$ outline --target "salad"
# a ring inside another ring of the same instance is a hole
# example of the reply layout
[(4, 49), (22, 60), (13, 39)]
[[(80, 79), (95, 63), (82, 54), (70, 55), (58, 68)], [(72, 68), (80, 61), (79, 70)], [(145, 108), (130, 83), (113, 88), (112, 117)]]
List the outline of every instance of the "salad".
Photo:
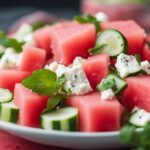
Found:
[(77, 16), (71, 21), (58, 22), (50, 25), (46, 25), (34, 30), (32, 24), (22, 24), (17, 31), (8, 36), (4, 32), (0, 31), (0, 119), (6, 121), (29, 127), (42, 128), (46, 130), (51, 130), (87, 132), (102, 132), (117, 131), (121, 130), (120, 137), (122, 141), (132, 144), (136, 149), (150, 149), (149, 137), (150, 127), (150, 91), (150, 39), (144, 30), (134, 20), (108, 22), (106, 14), (100, 12), (94, 16), (90, 15), (82, 16)]

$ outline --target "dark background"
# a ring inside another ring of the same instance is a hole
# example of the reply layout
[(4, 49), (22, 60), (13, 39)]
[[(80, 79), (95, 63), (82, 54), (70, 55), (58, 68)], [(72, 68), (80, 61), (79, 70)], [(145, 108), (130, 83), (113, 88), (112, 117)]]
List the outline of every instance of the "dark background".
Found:
[(40, 10), (42, 10), (53, 13), (59, 17), (66, 18), (73, 18), (71, 17), (80, 13), (80, 4), (79, 0), (0, 0), (0, 29), (5, 30), (10, 26), (12, 22), (16, 20), (22, 16)]

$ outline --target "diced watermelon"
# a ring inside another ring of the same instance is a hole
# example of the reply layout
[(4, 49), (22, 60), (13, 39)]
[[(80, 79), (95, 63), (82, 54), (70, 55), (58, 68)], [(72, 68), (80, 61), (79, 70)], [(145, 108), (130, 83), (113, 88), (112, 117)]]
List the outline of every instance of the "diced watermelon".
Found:
[(150, 47), (149, 49), (148, 44), (145, 44), (142, 51), (141, 50), (141, 54), (142, 60), (148, 60), (150, 63)]
[(110, 56), (103, 54), (99, 55), (96, 55), (88, 58), (83, 64), (83, 68), (90, 83), (93, 89), (95, 89), (97, 85), (101, 82), (102, 79), (106, 77), (109, 71), (109, 66), (110, 62), (109, 57)]
[(14, 101), (16, 105), (20, 108), (19, 120), (19, 124), (26, 126), (35, 127), (39, 127), (40, 125), (40, 116), (41, 112), (45, 109), (47, 102), (47, 97), (39, 96), (38, 94), (34, 93), (30, 90), (26, 88), (21, 84), (16, 84), (14, 94)]
[(24, 79), (32, 73), (26, 71), (12, 70), (0, 70), (0, 87), (8, 89), (13, 92), (14, 90), (15, 84), (18, 83), (22, 82), (23, 78)]
[(95, 43), (96, 33), (94, 25), (90, 24), (80, 24), (75, 26), (69, 27), (67, 27), (63, 29), (55, 29), (51, 31), (52, 47), (52, 51), (54, 55), (54, 59), (58, 62), (63, 64), (68, 65), (73, 61), (76, 56), (80, 56), (86, 58), (87, 58), (88, 54), (88, 50), (93, 47)]
[(37, 48), (33, 46), (27, 45), (26, 44), (23, 48), (23, 52), (22, 55), (21, 60), (18, 67), (20, 71), (21, 70), (28, 71), (32, 71), (40, 69), (43, 67), (46, 61), (46, 52), (42, 49)]
[(128, 86), (122, 95), (120, 99), (123, 105), (130, 111), (135, 107), (137, 107), (147, 110), (149, 113), (150, 111), (150, 76), (139, 76), (135, 77), (130, 77), (126, 79), (126, 80), (128, 84)]
[(50, 49), (51, 44), (50, 33), (52, 27), (50, 26), (46, 26), (46, 27), (36, 30), (33, 35), (36, 43), (38, 47), (44, 49), (46, 51), (47, 55), (48, 58), (52, 56), (51, 47)]
[(108, 101), (110, 100), (102, 101), (100, 98), (100, 93), (96, 92), (90, 94), (82, 96), (72, 96), (67, 102), (69, 106), (72, 106), (78, 108), (79, 112), (79, 125), (80, 131), (87, 132), (98, 132), (103, 131), (101, 132), (108, 131), (115, 131), (120, 129), (120, 124), (122, 113), (122, 107), (118, 101), (116, 100)]
[(127, 40), (129, 45), (128, 53), (132, 55), (137, 54), (135, 53), (139, 53), (139, 52), (142, 48), (145, 37), (145, 31), (135, 22), (131, 20), (127, 21), (117, 21), (105, 23), (102, 23), (101, 26), (103, 30), (106, 29), (114, 29), (118, 30), (123, 33)]

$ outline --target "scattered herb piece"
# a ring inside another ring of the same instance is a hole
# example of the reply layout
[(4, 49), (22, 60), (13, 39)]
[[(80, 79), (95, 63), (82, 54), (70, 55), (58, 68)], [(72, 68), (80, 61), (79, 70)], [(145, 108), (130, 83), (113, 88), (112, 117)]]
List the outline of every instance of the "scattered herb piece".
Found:
[(135, 54), (135, 57), (138, 63), (140, 64), (141, 60), (141, 58), (140, 54)]
[(104, 49), (107, 45), (108, 44), (102, 44), (104, 45), (97, 46), (93, 48), (92, 48), (88, 51), (90, 55), (94, 55), (103, 53)]
[(24, 43), (25, 42), (20, 42), (13, 38), (11, 38), (7, 37), (3, 31), (0, 31), (0, 45), (1, 45), (7, 48), (10, 47), (12, 48), (18, 53), (22, 51), (22, 46)]
[(85, 16), (76, 16), (75, 15), (74, 20), (78, 21), (78, 22), (83, 24), (86, 23), (90, 23), (94, 24), (97, 32), (101, 31), (100, 30), (100, 23), (101, 22), (97, 21), (96, 17), (93, 16), (89, 14)]
[(33, 24), (32, 25), (33, 31), (37, 30), (47, 25), (52, 25), (56, 22), (44, 23), (46, 22), (37, 22)]
[(44, 113), (47, 112), (48, 112), (57, 108), (57, 107), (64, 98), (64, 96), (62, 95), (57, 95), (53, 97), (48, 99), (47, 106), (45, 110), (44, 109)]
[(150, 42), (147, 42), (147, 44), (150, 51)]

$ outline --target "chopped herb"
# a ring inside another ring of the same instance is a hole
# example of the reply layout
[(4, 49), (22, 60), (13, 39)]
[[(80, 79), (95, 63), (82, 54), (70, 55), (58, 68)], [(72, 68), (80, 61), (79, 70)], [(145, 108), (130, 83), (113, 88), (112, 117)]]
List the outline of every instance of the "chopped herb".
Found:
[(78, 22), (83, 24), (86, 23), (90, 23), (94, 24), (97, 32), (101, 31), (100, 30), (100, 23), (101, 22), (97, 21), (96, 17), (93, 16), (89, 14), (85, 16), (76, 16), (75, 15), (74, 20), (78, 21)]
[(4, 54), (4, 52), (1, 52), (0, 55), (0, 60)]
[(10, 38), (6, 36), (4, 32), (0, 31), (0, 45), (1, 45), (7, 48), (10, 47), (12, 48), (18, 53), (22, 51), (22, 47), (24, 43), (25, 42), (20, 42), (13, 38)]
[(141, 58), (140, 54), (135, 54), (135, 57), (138, 63), (140, 64), (141, 60)]
[(147, 44), (150, 51), (150, 42), (147, 42)]
[(32, 25), (33, 31), (37, 30), (47, 25), (52, 25), (56, 22), (44, 23), (46, 22), (37, 22), (33, 24)]
[(97, 46), (95, 47), (90, 49), (89, 52), (90, 55), (94, 55), (103, 53), (104, 49), (107, 45), (108, 44), (102, 44), (104, 45)]
[(115, 91), (116, 87), (117, 89), (116, 84), (114, 79), (105, 79), (101, 82), (103, 83), (100, 83), (97, 87), (98, 90), (102, 91), (110, 89), (114, 89)]

